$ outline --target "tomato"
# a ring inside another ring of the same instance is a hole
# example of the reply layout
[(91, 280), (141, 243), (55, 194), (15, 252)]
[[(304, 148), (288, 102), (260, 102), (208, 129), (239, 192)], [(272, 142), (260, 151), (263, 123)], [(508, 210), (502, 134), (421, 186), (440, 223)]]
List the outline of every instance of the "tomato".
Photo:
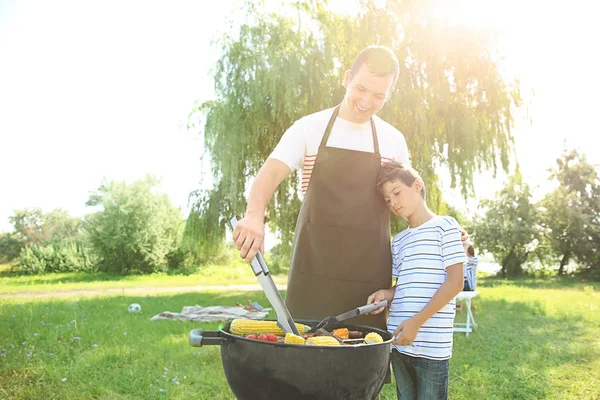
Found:
[(259, 340), (263, 341), (267, 341), (267, 336), (265, 334), (261, 334), (256, 338)]
[(255, 340), (257, 339), (257, 335), (255, 334), (249, 334), (245, 337), (249, 339), (253, 339)]
[(266, 335), (267, 340), (271, 342), (277, 342), (277, 338), (278, 339), (276, 335), (271, 333), (270, 333)]

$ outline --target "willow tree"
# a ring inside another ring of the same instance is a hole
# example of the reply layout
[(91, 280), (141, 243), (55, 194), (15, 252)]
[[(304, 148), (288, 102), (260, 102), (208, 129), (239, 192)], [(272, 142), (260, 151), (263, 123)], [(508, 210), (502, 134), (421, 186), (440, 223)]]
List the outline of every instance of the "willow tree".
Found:
[[(195, 203), (186, 228), (187, 243), (198, 250), (211, 252), (223, 240), (225, 223), (232, 214), (244, 212), (246, 205), (245, 193), (250, 182), (288, 127), (303, 116), (338, 104), (344, 95), (343, 72), (351, 67), (354, 57), (366, 46), (374, 44), (386, 45), (395, 51), (401, 66), (400, 76), (392, 97), (379, 115), (404, 133), (408, 143), (413, 166), (421, 172), (429, 188), (429, 202), (434, 210), (446, 211), (438, 187), (437, 166), (446, 165), (451, 173), (451, 187), (459, 186), (465, 197), (473, 192), (473, 172), (507, 167), (512, 144), (512, 111), (520, 102), (517, 83), (505, 80), (500, 74), (494, 36), (491, 32), (471, 30), (436, 18), (431, 2), (389, 0), (385, 8), (378, 8), (373, 1), (362, 1), (359, 15), (349, 16), (332, 12), (322, 0), (298, 1), (281, 13), (267, 13), (264, 7), (251, 2), (246, 2), (247, 14), (244, 22), (231, 28), (231, 32), (220, 39), (220, 57), (214, 69), (215, 99), (201, 104), (191, 115), (200, 116), (200, 130), (212, 167), (213, 189), (195, 194)], [(298, 174), (293, 174), (276, 192), (267, 212), (272, 228), (279, 232), (284, 246), (291, 243), (296, 217), (301, 203), (298, 192)]]

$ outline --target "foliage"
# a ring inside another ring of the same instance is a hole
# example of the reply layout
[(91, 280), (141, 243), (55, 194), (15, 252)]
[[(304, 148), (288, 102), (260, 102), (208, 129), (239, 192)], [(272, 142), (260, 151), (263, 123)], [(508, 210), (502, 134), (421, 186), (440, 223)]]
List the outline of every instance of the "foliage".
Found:
[(172, 207), (167, 195), (155, 193), (155, 187), (158, 183), (153, 177), (147, 177), (128, 185), (123, 182), (103, 182), (97, 190), (90, 195), (87, 205), (101, 207), (100, 211), (88, 217), (85, 222), (85, 228), (89, 236), (89, 241), (99, 258), (99, 270), (105, 272), (128, 273), (149, 273), (167, 270), (167, 255), (177, 249), (178, 228), (181, 223), (181, 213), (179, 209)]
[[(499, 73), (493, 35), (482, 31), (471, 31), (438, 19), (431, 1), (388, 1), (385, 8), (377, 8), (374, 1), (363, 1), (360, 14), (355, 16), (337, 14), (327, 9), (323, 0), (297, 1), (282, 13), (268, 13), (260, 3), (247, 1), (245, 20), (220, 39), (221, 56), (215, 67), (214, 76), (216, 99), (203, 103), (193, 110), (190, 120), (197, 119), (207, 153), (212, 163), (213, 189), (198, 196), (186, 233), (196, 244), (203, 238), (201, 251), (213, 251), (217, 243), (223, 239), (226, 223), (231, 216), (246, 209), (245, 193), (251, 177), (255, 175), (286, 129), (302, 116), (333, 106), (341, 101), (345, 91), (341, 85), (343, 72), (351, 66), (354, 58), (364, 47), (373, 44), (387, 45), (395, 51), (400, 61), (401, 70), (395, 93), (379, 115), (403, 132), (407, 139), (414, 167), (419, 170), (428, 186), (428, 202), (434, 211), (440, 212), (443, 203), (433, 166), (443, 164), (450, 168), (453, 187), (459, 184), (464, 195), (471, 194), (473, 173), (478, 170), (508, 166), (508, 157), (512, 144), (512, 108), (520, 103), (518, 85), (503, 79)], [(267, 215), (285, 246), (290, 247), (300, 203), (297, 173), (281, 184), (267, 210)]]
[(57, 272), (73, 272), (84, 271), (91, 272), (95, 271), (96, 263), (96, 258), (90, 248), (80, 241), (68, 238), (55, 241), (51, 243), (43, 245), (29, 245), (23, 248), (17, 260), (21, 272), (25, 274), (37, 274)]
[(569, 151), (565, 149), (561, 157), (556, 160), (557, 164), (555, 168), (551, 170), (551, 179), (555, 179), (559, 184), (558, 188), (547, 194), (541, 202), (543, 223), (546, 229), (546, 235), (551, 245), (553, 255), (560, 260), (558, 274), (564, 274), (566, 265), (574, 258), (585, 268), (596, 269), (600, 272), (600, 266), (597, 247), (600, 240), (600, 182), (596, 168), (591, 164), (587, 162), (585, 156), (574, 150)]
[(531, 191), (528, 185), (523, 183), (521, 174), (518, 170), (509, 180), (505, 187), (499, 191), (494, 199), (483, 200), (480, 205), (485, 211), (484, 216), (475, 222), (475, 243), (478, 248), (490, 252), (501, 265), (502, 274), (506, 276), (517, 276), (523, 273), (523, 264), (528, 261), (539, 240), (541, 228), (538, 223), (538, 213), (535, 206), (531, 201)]
[(72, 217), (65, 211), (61, 209), (56, 209), (48, 213), (44, 214), (40, 208), (36, 208), (28, 209), (24, 209), (15, 211), (13, 216), (9, 216), (9, 221), (13, 226), (13, 232), (3, 233), (0, 237), (0, 260), (9, 262), (17, 258), (24, 247), (30, 245), (43, 245), (58, 240), (68, 238), (79, 239), (81, 224), (81, 219)]
[(19, 239), (17, 235), (12, 232), (5, 232), (0, 234), (0, 263), (6, 263), (10, 262), (18, 257), (23, 246), (23, 242)]

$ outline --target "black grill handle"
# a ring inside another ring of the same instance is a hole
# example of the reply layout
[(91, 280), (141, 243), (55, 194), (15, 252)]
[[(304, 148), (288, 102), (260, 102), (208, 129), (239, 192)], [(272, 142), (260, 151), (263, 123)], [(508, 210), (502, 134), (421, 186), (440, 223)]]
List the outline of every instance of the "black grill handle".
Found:
[(190, 332), (189, 337), (189, 344), (194, 347), (200, 347), (210, 345), (221, 345), (224, 343), (224, 339), (221, 335), (220, 331), (203, 331), (203, 329), (195, 329)]

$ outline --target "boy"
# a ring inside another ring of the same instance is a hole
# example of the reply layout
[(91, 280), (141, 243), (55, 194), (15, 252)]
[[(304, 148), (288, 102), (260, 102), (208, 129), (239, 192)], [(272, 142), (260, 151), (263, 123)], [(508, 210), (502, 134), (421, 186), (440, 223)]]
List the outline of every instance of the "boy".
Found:
[[(426, 206), (424, 181), (414, 169), (391, 162), (382, 165), (378, 178), (378, 186), (389, 208), (394, 214), (407, 220), (409, 227), (395, 236), (392, 245), (393, 264), (392, 275), (398, 279), (396, 285), (389, 289), (379, 290), (368, 297), (368, 304), (386, 299), (391, 303), (387, 329), (396, 337), (393, 343), (391, 361), (396, 381), (398, 399), (447, 399), (448, 393), (449, 361), (452, 353), (453, 325), (455, 314), (455, 297), (463, 288), (463, 263), (467, 260), (461, 242), (461, 228), (453, 218), (437, 216)], [(383, 308), (374, 312), (382, 312)]]

